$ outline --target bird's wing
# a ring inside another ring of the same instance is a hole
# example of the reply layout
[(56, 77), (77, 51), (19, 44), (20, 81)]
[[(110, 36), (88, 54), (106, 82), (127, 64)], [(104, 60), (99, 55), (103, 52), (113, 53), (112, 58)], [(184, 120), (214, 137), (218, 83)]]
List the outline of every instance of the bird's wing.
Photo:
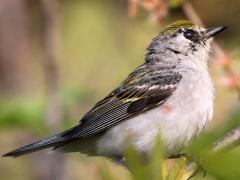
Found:
[(96, 104), (81, 120), (79, 125), (75, 128), (64, 135), (67, 139), (86, 137), (102, 132), (108, 129), (125, 120), (140, 114), (164, 103), (173, 93), (176, 89), (182, 77), (179, 73), (161, 68), (150, 68), (145, 66), (141, 66), (128, 76), (128, 77), (118, 88), (113, 91), (105, 98), (101, 101)]
[(118, 88), (113, 91), (105, 98), (94, 106), (82, 119), (78, 125), (68, 130), (56, 135), (16, 149), (4, 155), (5, 156), (13, 156), (15, 157), (46, 148), (50, 147), (54, 147), (54, 149), (61, 147), (76, 140), (103, 132), (121, 122), (162, 104), (173, 94), (181, 80), (182, 76), (173, 70), (175, 68), (160, 67), (158, 68), (144, 64), (138, 68), (131, 74), (128, 77)]

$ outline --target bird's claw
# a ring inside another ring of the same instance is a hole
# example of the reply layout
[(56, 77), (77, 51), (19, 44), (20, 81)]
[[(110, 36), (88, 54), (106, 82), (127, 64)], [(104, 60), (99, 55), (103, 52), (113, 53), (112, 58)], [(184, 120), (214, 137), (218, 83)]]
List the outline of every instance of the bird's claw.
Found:
[[(187, 162), (187, 166), (194, 169), (194, 171), (190, 177), (187, 179), (191, 179), (194, 176), (199, 173), (202, 174), (203, 177), (205, 177), (207, 172), (206, 171), (202, 164), (199, 160), (200, 159), (198, 159), (192, 155), (184, 153), (185, 154), (181, 154), (181, 156), (186, 158)], [(192, 167), (193, 166), (195, 167)]]

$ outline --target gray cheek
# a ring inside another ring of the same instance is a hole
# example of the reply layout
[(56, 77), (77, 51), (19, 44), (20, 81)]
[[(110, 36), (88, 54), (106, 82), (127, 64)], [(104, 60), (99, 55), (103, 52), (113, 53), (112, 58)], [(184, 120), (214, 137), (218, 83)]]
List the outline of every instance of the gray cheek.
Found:
[(173, 45), (175, 49), (176, 49), (184, 55), (187, 56), (189, 53), (191, 49), (190, 47), (191, 47), (192, 42), (188, 40), (183, 37), (179, 39), (178, 40), (177, 44), (176, 41)]

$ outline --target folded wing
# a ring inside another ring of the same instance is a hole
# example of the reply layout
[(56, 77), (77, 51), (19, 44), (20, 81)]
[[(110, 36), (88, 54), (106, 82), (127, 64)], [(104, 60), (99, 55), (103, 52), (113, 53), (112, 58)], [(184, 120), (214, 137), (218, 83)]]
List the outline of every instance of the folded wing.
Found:
[(4, 155), (7, 156), (17, 156), (49, 147), (57, 148), (82, 138), (86, 138), (103, 132), (123, 121), (138, 115), (164, 103), (174, 92), (177, 88), (178, 85), (181, 80), (182, 76), (171, 68), (169, 69), (161, 67), (158, 68), (144, 64), (131, 73), (125, 81), (105, 98), (99, 102), (83, 117), (78, 125), (64, 132), (51, 137), (26, 146), (17, 149)]

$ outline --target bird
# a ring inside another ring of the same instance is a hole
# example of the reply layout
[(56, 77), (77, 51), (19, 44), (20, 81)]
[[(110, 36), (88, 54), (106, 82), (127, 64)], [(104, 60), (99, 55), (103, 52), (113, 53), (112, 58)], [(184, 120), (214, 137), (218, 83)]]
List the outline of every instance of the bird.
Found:
[(214, 95), (215, 91), (212, 79), (209, 73), (208, 66), (208, 61), (211, 50), (211, 42), (215, 36), (228, 27), (226, 26), (217, 26), (210, 28), (203, 28), (189, 21), (183, 20), (174, 22), (166, 27), (155, 37), (147, 48), (143, 64), (139, 66), (131, 73), (112, 91), (104, 98), (94, 105), (92, 109), (83, 116), (77, 125), (63, 132), (22, 147), (16, 149), (3, 155), (8, 156), (15, 157), (47, 148), (52, 148), (52, 150), (59, 150), (65, 152), (78, 152), (87, 154), (91, 156), (104, 156), (118, 160), (124, 158), (124, 152), (126, 148), (126, 140), (130, 142), (136, 151), (144, 155), (149, 155), (154, 146), (157, 137), (161, 138), (168, 155), (173, 156), (177, 154), (201, 133), (207, 126), (212, 119), (214, 106)]

